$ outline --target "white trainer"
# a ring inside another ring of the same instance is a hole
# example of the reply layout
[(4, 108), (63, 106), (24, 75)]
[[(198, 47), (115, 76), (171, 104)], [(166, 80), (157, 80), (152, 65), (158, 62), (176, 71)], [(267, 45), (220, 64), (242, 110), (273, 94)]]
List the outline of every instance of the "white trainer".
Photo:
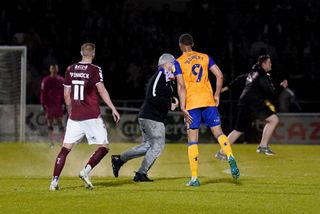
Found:
[(54, 191), (59, 190), (59, 188), (58, 184), (51, 183), (50, 187), (49, 188), (50, 191)]
[(81, 180), (85, 183), (85, 187), (89, 189), (93, 189), (94, 188), (90, 180), (90, 178), (88, 174), (84, 172), (86, 171), (82, 170), (79, 174), (79, 178), (81, 178)]

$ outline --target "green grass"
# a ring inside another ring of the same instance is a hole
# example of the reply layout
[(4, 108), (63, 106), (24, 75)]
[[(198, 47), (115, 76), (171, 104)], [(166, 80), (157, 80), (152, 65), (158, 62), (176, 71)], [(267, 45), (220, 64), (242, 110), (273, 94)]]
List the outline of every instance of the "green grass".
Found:
[(156, 181), (152, 183), (135, 183), (131, 180), (142, 159), (136, 159), (129, 162), (121, 169), (119, 178), (113, 178), (110, 161), (110, 154), (117, 154), (135, 144), (114, 143), (110, 145), (111, 151), (103, 161), (92, 171), (92, 179), (95, 189), (90, 191), (84, 188), (81, 180), (77, 178), (78, 173), (86, 162), (95, 148), (84, 144), (77, 145), (69, 155), (59, 184), (61, 190), (53, 192), (48, 191), (52, 172), (54, 160), (59, 150), (58, 146), (50, 150), (48, 145), (43, 143), (0, 143), (0, 213), (96, 213), (220, 213), (320, 213), (320, 146), (288, 145), (273, 145), (272, 148), (277, 154), (273, 157), (262, 155), (255, 152), (256, 145), (234, 145), (233, 149), (236, 156), (241, 173), (240, 180), (234, 181), (231, 177), (227, 162), (219, 161), (213, 158), (213, 153), (218, 150), (218, 145), (206, 144), (200, 144), (200, 160), (199, 171), (201, 187), (186, 187), (185, 183), (189, 180), (189, 170), (186, 146), (182, 144), (167, 144), (164, 152), (149, 172), (149, 176)]

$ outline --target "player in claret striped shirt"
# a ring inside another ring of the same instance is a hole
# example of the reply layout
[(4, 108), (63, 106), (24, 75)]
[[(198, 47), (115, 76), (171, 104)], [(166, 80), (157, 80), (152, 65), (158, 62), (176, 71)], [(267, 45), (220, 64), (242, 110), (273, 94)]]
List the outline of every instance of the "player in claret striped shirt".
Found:
[(64, 166), (67, 155), (71, 150), (74, 144), (82, 140), (85, 135), (89, 144), (96, 144), (97, 148), (85, 166), (81, 171), (79, 177), (84, 181), (86, 188), (94, 188), (88, 175), (91, 171), (102, 159), (109, 152), (107, 133), (103, 120), (100, 116), (99, 99), (99, 95), (108, 107), (112, 110), (112, 114), (115, 122), (118, 123), (120, 119), (120, 116), (113, 104), (107, 91), (103, 83), (102, 71), (100, 67), (91, 63), (95, 55), (95, 45), (91, 43), (86, 43), (81, 46), (82, 61), (68, 67), (65, 75), (64, 90), (64, 95), (65, 101), (69, 114), (63, 146), (56, 159), (50, 190), (57, 190), (59, 177)]
[(48, 139), (50, 142), (50, 147), (53, 148), (54, 144), (54, 137), (53, 133), (54, 129), (54, 121), (59, 126), (60, 139), (63, 140), (64, 136), (64, 126), (63, 122), (64, 108), (64, 100), (63, 96), (64, 92), (63, 86), (64, 78), (58, 74), (59, 69), (57, 64), (50, 64), (49, 69), (50, 75), (44, 77), (41, 83), (41, 90), (40, 99), (42, 107), (45, 112), (47, 122), (48, 132)]

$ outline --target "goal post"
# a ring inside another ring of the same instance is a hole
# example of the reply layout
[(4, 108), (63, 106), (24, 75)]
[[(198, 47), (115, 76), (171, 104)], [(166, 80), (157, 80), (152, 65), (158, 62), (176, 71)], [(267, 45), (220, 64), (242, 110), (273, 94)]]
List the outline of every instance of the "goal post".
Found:
[[(15, 130), (14, 133), (5, 133), (10, 135), (4, 140), (17, 140), (23, 143), (26, 139), (26, 101), (27, 61), (27, 46), (0, 46), (0, 87), (1, 93), (0, 104), (4, 106), (9, 110), (13, 111), (12, 116), (15, 118), (10, 118), (10, 121), (14, 121), (10, 125), (8, 121), (1, 121), (3, 127), (12, 125), (15, 127), (9, 127), (8, 130)], [(4, 114), (2, 120), (11, 117)], [(3, 110), (3, 114), (7, 113)], [(11, 106), (14, 109), (10, 109)]]

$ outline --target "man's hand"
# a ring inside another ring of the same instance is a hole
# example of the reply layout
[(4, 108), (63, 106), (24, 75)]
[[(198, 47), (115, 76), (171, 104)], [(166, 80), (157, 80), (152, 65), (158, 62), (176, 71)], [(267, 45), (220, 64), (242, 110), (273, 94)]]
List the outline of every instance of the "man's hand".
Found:
[(214, 99), (217, 107), (219, 106), (220, 100), (220, 96), (218, 95), (214, 95)]
[(229, 90), (228, 86), (226, 86), (221, 89), (221, 93), (222, 93)]
[(112, 109), (112, 114), (113, 118), (117, 125), (119, 123), (120, 119), (120, 115), (115, 108), (113, 111)]
[(281, 85), (284, 89), (288, 87), (288, 81), (286, 79), (284, 80), (280, 83), (280, 87)]
[(190, 124), (192, 123), (192, 118), (188, 111), (184, 109), (181, 109), (181, 111), (182, 111), (184, 115), (185, 123)]
[(175, 97), (173, 97), (173, 98), (175, 102), (173, 103), (171, 103), (171, 111), (173, 111), (177, 108), (179, 104), (179, 100)]
[(71, 112), (71, 105), (65, 105), (66, 110), (68, 114), (69, 116)]

